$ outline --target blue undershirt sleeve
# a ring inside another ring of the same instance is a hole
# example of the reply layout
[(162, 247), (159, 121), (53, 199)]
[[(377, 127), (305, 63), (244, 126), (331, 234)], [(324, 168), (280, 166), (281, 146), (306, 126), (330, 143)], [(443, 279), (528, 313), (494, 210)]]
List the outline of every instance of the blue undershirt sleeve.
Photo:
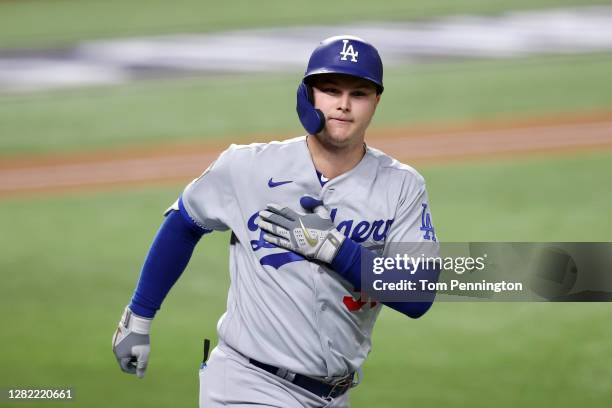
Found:
[(200, 227), (189, 217), (179, 199), (179, 211), (172, 210), (166, 217), (155, 237), (143, 265), (138, 283), (130, 303), (129, 308), (137, 315), (148, 318), (153, 318), (169, 291), (185, 269), (192, 255), (194, 249), (203, 234), (211, 231)]
[[(376, 254), (348, 238), (345, 239), (336, 256), (331, 263), (331, 268), (349, 281), (353, 285), (356, 290), (361, 290), (361, 272), (362, 258), (365, 265), (373, 265)], [(425, 301), (383, 302), (382, 303), (412, 318), (417, 318), (426, 313), (433, 303), (435, 296), (435, 292), (423, 292), (419, 294), (419, 299), (425, 299)], [(406, 276), (407, 280), (417, 282), (421, 279), (426, 279), (433, 282), (432, 275), (433, 273), (436, 281), (438, 280), (440, 269), (425, 269), (419, 268), (413, 273)], [(381, 274), (380, 279), (384, 281), (386, 274)]]

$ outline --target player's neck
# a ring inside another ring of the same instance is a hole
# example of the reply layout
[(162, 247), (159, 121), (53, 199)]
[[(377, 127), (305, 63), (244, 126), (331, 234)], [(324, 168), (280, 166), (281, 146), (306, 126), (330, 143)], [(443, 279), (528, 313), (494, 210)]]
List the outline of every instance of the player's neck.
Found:
[(315, 168), (330, 180), (340, 175), (349, 171), (359, 164), (365, 153), (365, 145), (362, 139), (350, 145), (341, 147), (328, 146), (321, 141), (318, 137), (310, 135), (307, 138), (307, 143)]

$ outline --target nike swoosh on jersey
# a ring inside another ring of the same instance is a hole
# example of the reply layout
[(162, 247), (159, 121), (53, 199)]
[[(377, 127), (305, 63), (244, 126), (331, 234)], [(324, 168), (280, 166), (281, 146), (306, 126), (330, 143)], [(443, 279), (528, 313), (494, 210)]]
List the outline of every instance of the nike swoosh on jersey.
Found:
[(268, 186), (271, 188), (294, 182), (292, 180), (275, 182), (274, 183), (273, 178), (270, 178), (268, 182)]
[(301, 228), (304, 234), (305, 238), (307, 242), (311, 247), (315, 247), (318, 243), (318, 241), (316, 238), (312, 238), (309, 233), (308, 231), (303, 224), (301, 219), (300, 217), (299, 221)]

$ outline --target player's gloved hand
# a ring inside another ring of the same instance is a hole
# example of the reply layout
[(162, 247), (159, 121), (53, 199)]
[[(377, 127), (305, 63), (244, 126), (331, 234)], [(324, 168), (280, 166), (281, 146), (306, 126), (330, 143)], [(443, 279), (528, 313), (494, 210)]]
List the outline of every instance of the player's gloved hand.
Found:
[(309, 212), (303, 213), (275, 204), (268, 204), (266, 210), (260, 211), (257, 223), (261, 229), (267, 232), (263, 237), (266, 241), (305, 256), (306, 258), (318, 260), (327, 263), (331, 263), (346, 237), (336, 229), (327, 210), (321, 201), (309, 196), (303, 196), (299, 203)]
[(142, 317), (135, 314), (127, 307), (126, 307), (112, 340), (112, 348), (121, 369), (125, 372), (131, 374), (136, 374), (138, 378), (143, 378), (146, 370), (150, 351), (150, 336), (149, 336), (152, 319)]

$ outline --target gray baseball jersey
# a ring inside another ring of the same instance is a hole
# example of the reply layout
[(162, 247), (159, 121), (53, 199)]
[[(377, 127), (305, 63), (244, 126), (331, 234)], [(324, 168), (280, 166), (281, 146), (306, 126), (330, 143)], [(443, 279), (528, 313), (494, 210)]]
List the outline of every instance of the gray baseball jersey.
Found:
[[(309, 261), (298, 255), (268, 243), (255, 223), (258, 213), (269, 203), (277, 203), (303, 212), (298, 200), (306, 193), (323, 201), (338, 229), (353, 240), (380, 253), (388, 242), (430, 242), (434, 240), (424, 180), (415, 170), (370, 147), (358, 165), (348, 172), (331, 180), (322, 186), (317, 175), (304, 136), (285, 141), (241, 146), (232, 145), (198, 178), (186, 187), (182, 199), (186, 211), (198, 225), (209, 230), (232, 230), (229, 265), (231, 282), (226, 311), (217, 324), (219, 338), (229, 346), (249, 357), (305, 375), (328, 377), (342, 376), (358, 369), (370, 351), (372, 330), (382, 305), (360, 297), (349, 282), (325, 265)], [(437, 256), (437, 246), (428, 245), (427, 256)], [(416, 245), (414, 256), (422, 255), (423, 249)]]

